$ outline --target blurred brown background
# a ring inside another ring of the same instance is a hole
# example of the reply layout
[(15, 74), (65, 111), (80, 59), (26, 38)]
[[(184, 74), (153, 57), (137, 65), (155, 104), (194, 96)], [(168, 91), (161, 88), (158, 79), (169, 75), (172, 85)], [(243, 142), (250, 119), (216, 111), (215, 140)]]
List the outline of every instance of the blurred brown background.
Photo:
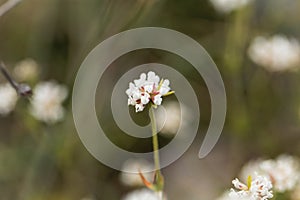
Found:
[[(38, 63), (40, 73), (38, 80), (31, 82), (32, 86), (40, 81), (53, 79), (69, 87), (69, 96), (63, 104), (67, 110), (63, 121), (50, 126), (33, 118), (28, 111), (28, 99), (19, 99), (15, 109), (8, 115), (0, 117), (0, 199), (61, 200), (79, 200), (84, 198), (97, 199), (119, 199), (132, 188), (121, 184), (119, 180), (119, 172), (104, 166), (90, 155), (80, 141), (75, 129), (72, 118), (71, 99), (72, 86), (81, 63), (92, 48), (105, 39), (115, 34), (128, 29), (147, 26), (165, 27), (179, 31), (193, 38), (203, 45), (218, 66), (225, 84), (228, 101), (227, 119), (221, 138), (212, 152), (204, 159), (200, 160), (197, 156), (199, 148), (208, 126), (210, 118), (210, 101), (207, 89), (200, 76), (194, 76), (192, 67), (174, 55), (154, 50), (144, 50), (133, 52), (121, 58), (113, 64), (106, 74), (106, 81), (101, 87), (104, 93), (110, 93), (109, 88), (121, 76), (117, 66), (133, 66), (148, 62), (163, 62), (168, 65), (182, 67), (182, 72), (191, 82), (199, 98), (201, 113), (200, 129), (197, 138), (189, 150), (177, 161), (163, 170), (166, 180), (166, 189), (169, 199), (214, 199), (226, 188), (231, 187), (231, 181), (238, 173), (243, 164), (253, 158), (271, 158), (284, 153), (300, 156), (300, 71), (288, 71), (272, 72), (252, 61), (247, 54), (247, 50), (252, 40), (258, 35), (269, 36), (280, 34), (300, 39), (300, 0), (278, 0), (252, 1), (247, 5), (226, 13), (219, 12), (210, 1), (202, 0), (29, 0), (24, 0), (0, 19), (0, 57), (7, 65), (9, 71), (13, 71), (14, 66), (23, 59), (32, 58)], [(112, 121), (106, 120), (105, 125), (112, 130), (111, 136), (116, 142), (126, 146), (128, 142), (113, 136), (119, 133)], [(148, 151), (151, 146), (148, 140), (142, 143), (131, 141), (130, 146), (137, 151)], [(102, 110), (103, 106), (98, 106), (99, 116), (110, 116), (108, 109)], [(107, 104), (99, 88), (96, 102)], [(168, 138), (161, 137), (162, 142), (168, 142)], [(1, 83), (6, 81), (0, 76)]]

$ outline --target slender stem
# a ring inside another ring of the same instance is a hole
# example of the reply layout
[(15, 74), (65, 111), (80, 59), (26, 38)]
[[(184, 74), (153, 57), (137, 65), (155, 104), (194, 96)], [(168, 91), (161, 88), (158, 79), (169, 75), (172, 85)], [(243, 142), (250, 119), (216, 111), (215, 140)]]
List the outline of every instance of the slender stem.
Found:
[(0, 17), (2, 16), (7, 12), (14, 7), (23, 0), (8, 0), (8, 1), (1, 5), (0, 8)]
[(151, 120), (152, 134), (152, 141), (153, 145), (154, 157), (155, 168), (160, 174), (160, 167), (159, 150), (158, 152), (159, 148), (157, 133), (156, 121), (155, 119), (153, 107), (151, 106), (149, 110), (150, 120)]
[(18, 92), (18, 82), (17, 84), (9, 74), (6, 69), (4, 63), (0, 62), (0, 70), (4, 76), (9, 82), (14, 89)]

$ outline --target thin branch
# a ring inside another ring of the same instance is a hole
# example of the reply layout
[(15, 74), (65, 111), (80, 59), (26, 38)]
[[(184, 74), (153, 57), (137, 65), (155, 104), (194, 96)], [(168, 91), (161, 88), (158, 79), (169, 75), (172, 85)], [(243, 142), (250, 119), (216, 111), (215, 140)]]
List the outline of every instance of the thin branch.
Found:
[(9, 74), (7, 70), (6, 69), (5, 65), (2, 61), (0, 64), (0, 70), (6, 79), (8, 80), (12, 87), (16, 89), (17, 92), (18, 90), (18, 83), (15, 81), (13, 79)]
[(23, 83), (20, 84), (13, 79), (11, 75), (10, 75), (6, 69), (5, 64), (2, 62), (0, 62), (0, 70), (6, 79), (8, 80), (11, 85), (16, 91), (20, 96), (25, 97), (31, 97), (32, 95), (32, 91), (31, 87), (27, 84)]
[(21, 2), (23, 0), (8, 0), (8, 1), (1, 5), (0, 8), (0, 17), (1, 17), (7, 12), (17, 5), (17, 4)]

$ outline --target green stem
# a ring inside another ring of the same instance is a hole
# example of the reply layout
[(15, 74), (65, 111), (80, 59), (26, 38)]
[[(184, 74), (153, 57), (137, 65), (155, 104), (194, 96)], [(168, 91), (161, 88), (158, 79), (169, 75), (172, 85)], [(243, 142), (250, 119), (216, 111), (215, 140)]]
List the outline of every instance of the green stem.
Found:
[(154, 153), (155, 172), (155, 190), (158, 191), (162, 191), (164, 187), (164, 179), (161, 173), (160, 168), (159, 148), (159, 146), (157, 132), (156, 122), (154, 113), (153, 106), (151, 106), (149, 110), (149, 114), (151, 122), (152, 132), (153, 154)]
[(154, 157), (155, 169), (158, 171), (160, 171), (160, 167), (159, 150), (158, 152), (159, 148), (157, 133), (156, 121), (155, 119), (153, 107), (151, 106), (149, 110), (150, 120), (151, 120), (152, 134), (152, 141), (153, 145)]

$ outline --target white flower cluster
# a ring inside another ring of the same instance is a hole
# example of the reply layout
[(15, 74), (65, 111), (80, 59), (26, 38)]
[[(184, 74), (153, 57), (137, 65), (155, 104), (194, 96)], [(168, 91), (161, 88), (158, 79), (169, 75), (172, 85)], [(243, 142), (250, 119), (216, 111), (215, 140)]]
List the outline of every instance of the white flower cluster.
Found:
[(233, 199), (237, 199), (262, 200), (266, 200), (272, 198), (273, 196), (271, 189), (272, 189), (272, 184), (270, 180), (266, 177), (257, 175), (254, 179), (249, 181), (248, 185), (246, 185), (240, 182), (237, 178), (234, 180), (232, 182), (235, 188), (236, 189), (231, 189), (230, 194), (229, 192), (229, 197)]
[(213, 5), (217, 11), (224, 13), (229, 13), (234, 10), (238, 9), (246, 5), (253, 0), (210, 0)]
[(262, 160), (262, 159), (251, 161), (242, 168), (240, 176), (244, 182), (248, 184), (244, 184), (237, 179), (233, 180), (232, 182), (235, 188), (228, 191), (218, 198), (218, 200), (251, 200), (268, 199), (272, 198), (273, 194), (272, 190), (276, 193), (284, 193), (289, 192), (293, 200), (299, 200), (300, 194), (300, 163), (297, 157), (283, 154), (274, 159)]
[(189, 125), (194, 122), (192, 121), (194, 120), (191, 114), (190, 108), (184, 104), (179, 104), (174, 101), (170, 101), (172, 102), (167, 102), (164, 106), (158, 109), (157, 108), (156, 116), (157, 126), (162, 128), (160, 132), (162, 135), (167, 136), (174, 136), (178, 131), (179, 126), (184, 129), (187, 130), (189, 129)]
[(1, 84), (0, 87), (0, 115), (2, 115), (4, 116), (10, 113), (15, 107), (18, 97), (18, 96), (14, 88), (13, 88), (7, 83), (5, 84)]
[(251, 162), (245, 165), (242, 170), (242, 176), (244, 176), (251, 173), (256, 172), (261, 175), (267, 176), (272, 182), (274, 186), (274, 189), (278, 192), (283, 192), (288, 191), (294, 189), (298, 181), (300, 180), (299, 173), (300, 168), (299, 167), (299, 162), (295, 157), (287, 155), (280, 155), (277, 159), (273, 160), (260, 160), (253, 162)]
[(154, 192), (148, 189), (139, 189), (141, 190), (136, 190), (126, 195), (122, 200), (166, 200), (165, 197), (163, 199), (161, 191), (160, 193), (158, 193)]
[(129, 83), (129, 89), (126, 90), (126, 94), (127, 94), (129, 98), (128, 101), (128, 105), (132, 105), (135, 106), (136, 112), (138, 112), (143, 111), (146, 105), (150, 102), (155, 105), (161, 105), (162, 101), (162, 97), (167, 95), (170, 94), (169, 80), (165, 79), (166, 80), (160, 80), (159, 76), (157, 76), (154, 72), (150, 71), (147, 75), (144, 73), (141, 74), (139, 79), (135, 80), (134, 81)]
[(255, 38), (251, 44), (248, 50), (248, 54), (252, 61), (268, 70), (272, 72), (289, 70), (294, 69), (300, 65), (300, 44), (296, 39), (292, 38), (288, 39), (287, 37), (280, 35), (276, 35), (269, 38), (262, 37), (260, 36)]
[(34, 89), (31, 104), (30, 110), (32, 115), (37, 119), (47, 123), (52, 124), (57, 122), (61, 120), (64, 116), (64, 109), (62, 105), (62, 103), (66, 98), (68, 94), (68, 91), (66, 87), (62, 85), (60, 85), (53, 81), (48, 81), (50, 82), (40, 82)]

